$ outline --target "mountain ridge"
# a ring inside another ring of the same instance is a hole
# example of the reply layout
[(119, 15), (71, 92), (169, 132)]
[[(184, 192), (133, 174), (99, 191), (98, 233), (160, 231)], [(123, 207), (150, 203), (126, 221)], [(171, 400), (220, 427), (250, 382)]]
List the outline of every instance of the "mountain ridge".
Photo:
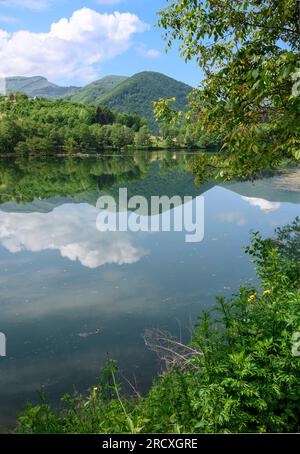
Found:
[(70, 93), (79, 89), (79, 87), (71, 86), (68, 87), (60, 86), (51, 82), (46, 78), (42, 76), (34, 76), (30, 77), (20, 76), (15, 76), (11, 77), (5, 77), (6, 87), (6, 92), (9, 94), (15, 92), (20, 92), (24, 93), (30, 97), (45, 97), (48, 99), (56, 99), (65, 95), (68, 91)]
[(154, 118), (152, 102), (162, 98), (171, 98), (175, 97), (176, 101), (174, 107), (179, 110), (183, 110), (187, 103), (187, 97), (192, 90), (191, 86), (158, 72), (150, 71), (144, 71), (134, 75), (123, 82), (111, 91), (99, 98), (98, 102), (113, 110), (131, 114), (136, 114), (147, 119), (150, 129), (155, 130), (157, 133), (158, 128)]
[(152, 102), (162, 98), (177, 98), (174, 107), (179, 110), (183, 110), (187, 103), (187, 96), (192, 91), (192, 87), (186, 84), (164, 74), (152, 71), (144, 71), (129, 77), (125, 76), (111, 75), (106, 76), (83, 87), (63, 87), (51, 82), (43, 76), (36, 76), (28, 77), (16, 76), (6, 78), (6, 91), (8, 94), (14, 92), (22, 92), (31, 97), (42, 97), (50, 99), (57, 99), (62, 98), (74, 101), (97, 106), (104, 106), (114, 111), (132, 114), (136, 114), (144, 118), (148, 121), (149, 128), (154, 132), (158, 132), (158, 126), (156, 123), (152, 108)]
[(73, 101), (83, 102), (88, 103), (94, 104), (99, 98), (115, 88), (124, 81), (129, 78), (127, 76), (109, 75), (98, 80), (94, 81), (87, 85), (79, 89), (74, 92), (68, 93), (64, 96)]

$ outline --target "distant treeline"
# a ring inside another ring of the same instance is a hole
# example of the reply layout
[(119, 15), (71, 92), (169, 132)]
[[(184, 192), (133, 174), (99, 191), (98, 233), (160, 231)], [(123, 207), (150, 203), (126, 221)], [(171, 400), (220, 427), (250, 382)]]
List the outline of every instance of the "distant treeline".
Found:
[(0, 153), (35, 154), (54, 154), (65, 153), (99, 151), (106, 147), (122, 148), (130, 145), (143, 146), (150, 146), (150, 133), (145, 120), (134, 114), (115, 113), (104, 107), (95, 107), (66, 100), (29, 99), (26, 95), (18, 93), (0, 97)]
[(45, 155), (87, 153), (100, 153), (107, 148), (121, 149), (126, 147), (139, 148), (147, 147), (168, 148), (207, 148), (216, 149), (218, 145), (218, 140), (210, 135), (187, 125), (172, 127), (164, 124), (160, 124), (160, 136), (156, 137), (149, 130), (146, 119), (142, 118), (135, 114), (128, 114), (113, 111), (103, 106), (94, 106), (63, 99), (51, 100), (40, 98), (32, 99), (21, 93), (13, 93), (7, 96), (0, 96), (0, 154), (34, 155), (39, 154)]

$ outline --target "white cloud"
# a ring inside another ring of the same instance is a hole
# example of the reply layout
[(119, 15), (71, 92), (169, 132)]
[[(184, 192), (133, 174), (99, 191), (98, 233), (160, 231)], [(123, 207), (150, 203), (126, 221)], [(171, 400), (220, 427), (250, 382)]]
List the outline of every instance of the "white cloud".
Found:
[(12, 7), (19, 7), (29, 9), (36, 11), (38, 11), (47, 8), (49, 5), (49, 0), (0, 0), (0, 6), (3, 5), (3, 6)]
[(155, 49), (149, 49), (145, 52), (145, 56), (149, 57), (150, 58), (159, 58), (161, 55), (160, 51), (159, 51)]
[(76, 82), (86, 82), (96, 78), (98, 73), (100, 63), (113, 58), (125, 52), (130, 47), (133, 34), (147, 30), (149, 26), (141, 21), (136, 15), (129, 13), (102, 14), (88, 8), (83, 8), (74, 12), (70, 19), (64, 18), (52, 24), (49, 33), (34, 33), (23, 29), (12, 34), (0, 29), (0, 76), (6, 76), (21, 75), (25, 76), (34, 75), (43, 75), (54, 81), (59, 82), (66, 80)]
[(161, 52), (155, 49), (147, 49), (145, 45), (141, 44), (140, 44), (136, 46), (136, 50), (140, 56), (141, 55), (142, 57), (151, 58), (160, 58), (161, 56)]
[(247, 202), (251, 205), (257, 207), (262, 211), (267, 212), (275, 211), (280, 208), (280, 203), (278, 202), (273, 202), (263, 199), (259, 198), (255, 198), (245, 197), (243, 195), (242, 199)]
[(23, 250), (34, 252), (46, 250), (58, 250), (62, 256), (72, 261), (78, 260), (83, 266), (93, 269), (106, 264), (130, 264), (139, 261), (145, 254), (144, 250), (133, 245), (132, 236), (126, 232), (99, 232), (96, 227), (96, 220), (100, 210), (88, 204), (66, 204), (56, 208), (51, 213), (8, 213), (0, 211), (0, 242), (10, 253), (17, 253)]

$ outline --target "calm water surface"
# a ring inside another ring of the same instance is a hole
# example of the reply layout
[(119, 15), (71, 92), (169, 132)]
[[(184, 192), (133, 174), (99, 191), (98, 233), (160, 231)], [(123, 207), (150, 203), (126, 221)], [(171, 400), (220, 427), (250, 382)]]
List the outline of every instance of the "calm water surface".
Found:
[[(260, 230), (263, 235), (270, 235), (276, 227), (286, 224), (299, 215), (300, 191), (300, 170), (295, 168), (255, 182), (239, 182), (217, 185), (213, 182), (197, 187), (187, 169), (191, 154), (170, 152), (76, 160), (0, 159), (0, 331), (7, 336), (7, 358), (0, 358), (0, 427), (14, 425), (16, 415), (29, 400), (36, 402), (38, 390), (44, 385), (49, 401), (56, 403), (61, 394), (71, 391), (74, 383), (80, 391), (94, 384), (107, 354), (119, 361), (121, 371), (144, 392), (161, 367), (153, 354), (144, 347), (143, 334), (146, 328), (161, 327), (188, 341), (193, 324), (202, 309), (214, 306), (216, 295), (231, 295), (245, 281), (255, 283), (253, 269), (242, 249), (248, 244), (250, 230)], [(191, 195), (195, 198), (203, 195), (205, 202), (205, 237), (201, 243), (185, 243), (183, 233), (117, 233), (100, 233), (96, 227), (97, 210), (96, 201), (100, 194), (116, 195), (120, 187), (127, 187), (129, 195)]]

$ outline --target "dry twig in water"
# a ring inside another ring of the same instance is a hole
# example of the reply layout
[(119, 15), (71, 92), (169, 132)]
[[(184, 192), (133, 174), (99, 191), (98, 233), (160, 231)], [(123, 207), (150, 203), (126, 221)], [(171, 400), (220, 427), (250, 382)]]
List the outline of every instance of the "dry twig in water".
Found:
[(195, 349), (181, 343), (169, 333), (165, 331), (158, 329), (148, 329), (145, 331), (144, 338), (145, 344), (148, 348), (156, 353), (160, 359), (165, 362), (167, 370), (172, 368), (183, 369), (188, 367), (193, 368), (195, 367), (190, 362), (191, 359), (196, 356), (200, 356), (201, 352)]

